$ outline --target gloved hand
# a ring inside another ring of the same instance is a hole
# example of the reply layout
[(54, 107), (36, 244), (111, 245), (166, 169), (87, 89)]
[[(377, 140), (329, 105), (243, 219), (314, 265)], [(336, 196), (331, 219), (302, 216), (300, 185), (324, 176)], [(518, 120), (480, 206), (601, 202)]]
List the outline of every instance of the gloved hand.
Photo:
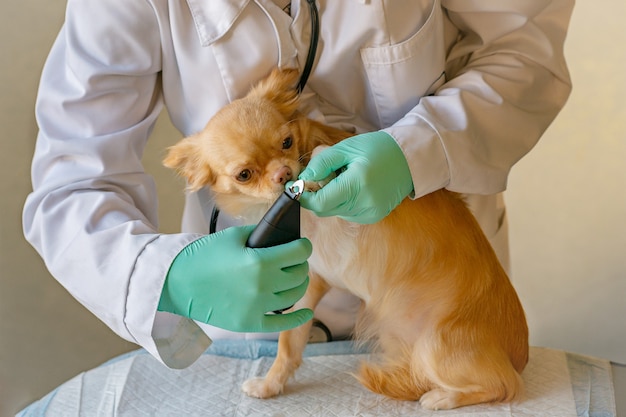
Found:
[(189, 244), (179, 253), (170, 266), (157, 310), (174, 313), (224, 329), (239, 332), (273, 332), (285, 330), (299, 326), (312, 318), (313, 313), (309, 308), (283, 314), (265, 314), (291, 306), (304, 295), (308, 284), (308, 266), (307, 259), (312, 253), (311, 243), (306, 239), (301, 239), (282, 245), (267, 248), (253, 249), (244, 246), (254, 226), (229, 228), (201, 238)]
[(320, 216), (329, 216), (336, 215), (348, 221), (364, 224), (376, 223), (390, 213), (414, 188), (407, 162), (399, 146), (388, 133), (377, 131), (351, 137), (324, 150), (312, 158), (309, 164), (299, 175), (299, 179), (307, 181), (321, 181), (339, 169), (346, 169), (317, 192), (305, 192), (300, 198), (300, 204)]

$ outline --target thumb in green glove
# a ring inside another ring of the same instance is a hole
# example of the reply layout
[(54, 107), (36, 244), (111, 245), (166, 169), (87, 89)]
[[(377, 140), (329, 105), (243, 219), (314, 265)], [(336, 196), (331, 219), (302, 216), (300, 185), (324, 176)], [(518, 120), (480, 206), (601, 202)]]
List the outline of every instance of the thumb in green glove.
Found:
[(301, 205), (322, 217), (335, 215), (349, 221), (364, 224), (376, 223), (389, 214), (406, 197), (413, 191), (413, 183), (408, 164), (400, 147), (390, 135), (381, 131), (352, 136), (314, 156), (298, 178), (307, 181), (321, 181), (337, 170), (344, 169), (343, 172), (317, 192), (305, 192), (300, 198)]
[(312, 252), (311, 243), (306, 239), (299, 239), (289, 243), (268, 248), (252, 249), (244, 245), (254, 226), (228, 228), (220, 232), (202, 237), (185, 247), (174, 260), (167, 275), (159, 304), (158, 310), (177, 314), (227, 330), (239, 332), (278, 332), (299, 326), (312, 318), (313, 313), (309, 308), (283, 314), (273, 314), (268, 312), (284, 309), (292, 305), (303, 296), (308, 285), (308, 258)]

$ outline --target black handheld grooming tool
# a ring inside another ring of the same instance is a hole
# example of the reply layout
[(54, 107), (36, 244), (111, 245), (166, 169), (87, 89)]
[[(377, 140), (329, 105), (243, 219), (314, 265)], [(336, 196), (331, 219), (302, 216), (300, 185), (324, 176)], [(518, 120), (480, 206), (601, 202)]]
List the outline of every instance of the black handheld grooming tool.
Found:
[(260, 248), (273, 246), (290, 242), (300, 238), (300, 205), (298, 200), (304, 189), (304, 183), (301, 179), (295, 182), (284, 191), (266, 213), (250, 235), (247, 241), (246, 246), (253, 248)]
[[(300, 232), (300, 204), (298, 200), (304, 189), (304, 181), (298, 180), (286, 189), (273, 204), (252, 232), (245, 245), (252, 248), (260, 248), (273, 246), (290, 242), (301, 237)], [(293, 306), (283, 309), (274, 311), (275, 314), (280, 314)]]

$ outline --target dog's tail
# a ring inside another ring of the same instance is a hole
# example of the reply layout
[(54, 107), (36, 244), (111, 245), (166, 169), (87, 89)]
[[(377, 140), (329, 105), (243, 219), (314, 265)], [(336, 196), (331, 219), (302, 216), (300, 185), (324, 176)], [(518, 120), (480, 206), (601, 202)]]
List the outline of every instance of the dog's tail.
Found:
[(380, 346), (375, 344), (373, 348), (375, 352), (379, 351), (379, 362), (362, 362), (357, 378), (365, 387), (372, 391), (397, 400), (416, 401), (426, 392), (433, 388), (428, 380), (424, 378), (424, 374), (415, 366), (411, 347), (399, 341), (389, 346)]
[(365, 387), (372, 391), (397, 400), (416, 401), (431, 388), (423, 381), (416, 379), (416, 375), (411, 371), (410, 366), (394, 365), (385, 365), (385, 366), (369, 363), (362, 363), (359, 374), (356, 377)]

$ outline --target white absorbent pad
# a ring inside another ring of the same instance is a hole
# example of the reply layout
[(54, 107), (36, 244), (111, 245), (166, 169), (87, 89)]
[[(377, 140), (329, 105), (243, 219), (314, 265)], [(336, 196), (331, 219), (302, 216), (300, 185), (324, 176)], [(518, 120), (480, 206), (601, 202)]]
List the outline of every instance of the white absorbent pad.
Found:
[(369, 391), (360, 385), (350, 373), (356, 371), (360, 362), (368, 357), (368, 353), (354, 351), (350, 342), (335, 342), (308, 345), (302, 365), (281, 396), (265, 400), (248, 398), (239, 387), (248, 378), (264, 375), (271, 365), (276, 348), (276, 341), (217, 341), (196, 363), (184, 370), (168, 370), (142, 349), (112, 360), (99, 367), (79, 375), (21, 412), (19, 416), (221, 416), (385, 416), (558, 417), (592, 416), (615, 417), (615, 407), (610, 362), (545, 348), (531, 348), (529, 362), (522, 375), (526, 385), (525, 400), (511, 404), (486, 404), (435, 412), (422, 409), (418, 402), (392, 400)]

